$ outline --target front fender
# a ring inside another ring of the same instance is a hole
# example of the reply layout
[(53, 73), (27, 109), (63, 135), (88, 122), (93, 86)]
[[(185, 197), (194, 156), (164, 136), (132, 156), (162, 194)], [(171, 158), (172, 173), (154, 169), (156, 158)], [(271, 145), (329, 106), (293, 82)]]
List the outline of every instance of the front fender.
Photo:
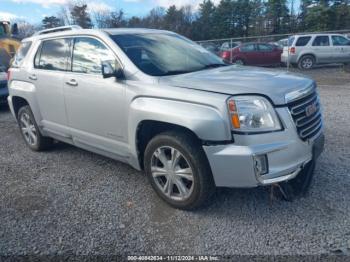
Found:
[(145, 120), (152, 120), (182, 126), (194, 132), (200, 140), (213, 141), (223, 141), (230, 140), (231, 138), (230, 128), (228, 124), (227, 116), (225, 113), (221, 113), (219, 109), (206, 104), (192, 103), (183, 101), (149, 97), (138, 97), (131, 102), (128, 123), (128, 130), (129, 142), (136, 151), (135, 139), (139, 123)]

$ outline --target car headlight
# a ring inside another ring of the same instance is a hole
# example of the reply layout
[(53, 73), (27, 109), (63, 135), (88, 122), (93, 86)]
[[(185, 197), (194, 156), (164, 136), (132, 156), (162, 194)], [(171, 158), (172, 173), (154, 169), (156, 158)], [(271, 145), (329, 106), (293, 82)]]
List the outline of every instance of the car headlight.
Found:
[(228, 108), (233, 131), (244, 132), (248, 133), (251, 132), (267, 132), (281, 130), (281, 125), (276, 113), (274, 109), (269, 101), (263, 97), (255, 96), (235, 96), (227, 100)]

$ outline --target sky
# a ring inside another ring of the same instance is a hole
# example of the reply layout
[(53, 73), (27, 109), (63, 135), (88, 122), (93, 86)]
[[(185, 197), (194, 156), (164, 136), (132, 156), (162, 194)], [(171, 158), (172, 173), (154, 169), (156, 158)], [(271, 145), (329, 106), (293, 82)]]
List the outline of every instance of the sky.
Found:
[[(5, 20), (24, 19), (32, 23), (38, 23), (46, 16), (55, 15), (60, 10), (60, 6), (65, 5), (72, 1), (66, 0), (0, 0), (0, 20)], [(180, 6), (191, 4), (195, 9), (202, 0), (86, 0), (90, 8), (96, 10), (123, 9), (127, 17), (130, 17), (134, 15), (138, 16), (142, 16), (148, 13), (153, 7), (160, 6), (167, 7), (173, 4)]]

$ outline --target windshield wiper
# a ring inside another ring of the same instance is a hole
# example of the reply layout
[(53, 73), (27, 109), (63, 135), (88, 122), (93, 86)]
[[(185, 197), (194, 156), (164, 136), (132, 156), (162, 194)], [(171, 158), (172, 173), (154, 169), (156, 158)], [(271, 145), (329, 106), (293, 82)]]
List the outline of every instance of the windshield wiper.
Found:
[(164, 73), (164, 74), (161, 75), (163, 76), (173, 75), (182, 74), (194, 72), (193, 71), (177, 70), (172, 70), (174, 71), (169, 71)]
[(212, 63), (214, 64), (209, 64), (204, 66), (198, 70), (196, 71), (201, 71), (203, 70), (216, 68), (221, 67), (228, 66), (228, 64), (222, 63)]
[(223, 63), (215, 63), (213, 64), (209, 64), (204, 66), (203, 69), (217, 68), (219, 67), (228, 66), (227, 64)]

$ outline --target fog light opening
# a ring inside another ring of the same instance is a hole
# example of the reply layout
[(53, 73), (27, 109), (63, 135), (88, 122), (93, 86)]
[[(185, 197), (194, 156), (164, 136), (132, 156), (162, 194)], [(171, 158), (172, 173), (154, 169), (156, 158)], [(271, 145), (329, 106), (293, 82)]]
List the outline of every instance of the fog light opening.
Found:
[(267, 155), (265, 154), (261, 155), (258, 155), (254, 156), (254, 168), (257, 175), (264, 175), (268, 173), (268, 162)]

